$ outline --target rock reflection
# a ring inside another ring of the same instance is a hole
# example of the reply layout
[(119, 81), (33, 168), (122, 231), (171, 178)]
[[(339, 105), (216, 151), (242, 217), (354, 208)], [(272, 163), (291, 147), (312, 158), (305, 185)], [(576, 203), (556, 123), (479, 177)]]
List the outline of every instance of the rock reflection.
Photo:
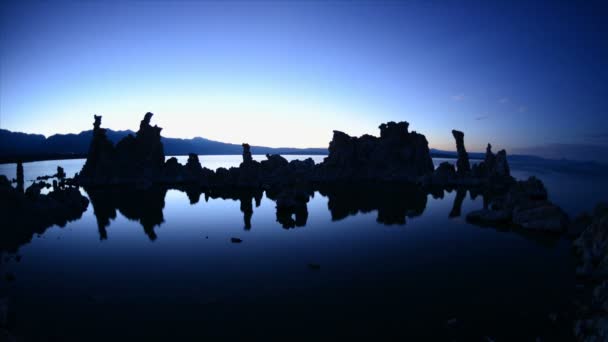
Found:
[[(333, 220), (340, 220), (360, 212), (365, 213), (378, 210), (377, 222), (387, 225), (401, 225), (406, 223), (406, 218), (418, 216), (425, 211), (428, 193), (418, 186), (405, 184), (389, 186), (374, 184), (355, 186), (322, 186), (317, 190), (319, 194), (328, 198), (328, 207)], [(107, 228), (117, 215), (117, 211), (127, 218), (139, 222), (147, 236), (152, 240), (156, 239), (155, 227), (164, 223), (163, 211), (168, 187), (156, 186), (144, 190), (135, 188), (84, 188), (91, 202), (98, 227), (100, 240), (108, 239)], [(211, 189), (199, 189), (192, 187), (182, 187), (175, 189), (186, 194), (191, 204), (197, 204), (203, 195), (206, 202), (210, 199), (232, 200), (239, 201), (245, 230), (250, 230), (252, 226), (251, 221), (255, 208), (260, 206), (264, 193), (269, 200), (275, 202), (276, 220), (284, 229), (306, 226), (309, 214), (307, 204), (316, 192), (311, 187), (294, 186), (263, 190), (257, 189), (237, 189), (232, 187)]]
[(109, 189), (89, 188), (85, 188), (93, 207), (97, 222), (99, 231), (100, 239), (107, 239), (107, 233), (106, 229), (109, 225), (111, 220), (115, 219), (117, 210), (124, 216), (129, 219), (139, 222), (142, 226), (146, 235), (153, 241), (157, 238), (154, 228), (161, 225), (164, 221), (163, 211), (165, 204), (165, 196), (168, 189), (165, 187), (155, 186), (144, 190), (133, 188)]
[[(251, 219), (253, 215), (253, 201), (255, 201), (255, 206), (256, 208), (260, 206), (263, 195), (263, 190), (257, 189), (239, 189), (228, 187), (226, 188), (209, 190), (205, 192), (205, 199), (207, 202), (209, 198), (228, 200), (226, 199), (237, 200), (240, 202), (240, 210), (243, 214), (244, 220), (244, 229), (247, 230), (251, 229)], [(199, 195), (204, 192), (198, 189)], [(192, 189), (191, 189), (188, 191), (197, 191)]]
[(348, 216), (360, 213), (366, 213), (376, 210), (378, 211), (377, 222), (387, 225), (391, 225), (398, 224), (402, 225), (406, 223), (406, 218), (419, 216), (424, 212), (427, 202), (427, 193), (419, 186), (405, 184), (393, 185), (366, 184), (368, 185), (350, 186), (330, 186), (322, 187), (319, 191), (322, 195), (328, 197), (328, 208), (334, 221), (341, 220)]
[(458, 188), (457, 190), (452, 209), (449, 215), (450, 218), (457, 217), (461, 216), (461, 210), (463, 202), (466, 196), (467, 190), (463, 188)]

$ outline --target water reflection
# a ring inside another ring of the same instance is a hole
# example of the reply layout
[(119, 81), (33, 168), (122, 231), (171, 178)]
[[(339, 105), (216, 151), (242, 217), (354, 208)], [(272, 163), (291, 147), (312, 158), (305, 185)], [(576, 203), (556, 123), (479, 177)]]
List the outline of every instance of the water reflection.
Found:
[(328, 197), (328, 208), (331, 213), (332, 220), (337, 221), (358, 213), (366, 213), (377, 210), (377, 222), (387, 225), (391, 225), (395, 224), (402, 225), (406, 223), (406, 218), (418, 216), (422, 215), (426, 207), (427, 201), (427, 193), (417, 186), (413, 185), (388, 185), (369, 184), (360, 186), (338, 186), (322, 187), (319, 192), (324, 196)]
[[(337, 221), (358, 213), (378, 212), (377, 222), (387, 225), (404, 225), (408, 218), (422, 215), (427, 205), (427, 192), (415, 185), (390, 185), (367, 184), (355, 186), (323, 186), (318, 189), (319, 194), (328, 198), (328, 207), (333, 221)], [(156, 240), (155, 227), (164, 223), (163, 210), (165, 206), (165, 197), (169, 188), (161, 186), (157, 186), (145, 190), (133, 188), (108, 189), (90, 188), (84, 189), (89, 196), (97, 222), (100, 240), (108, 239), (107, 228), (117, 215), (117, 211), (127, 218), (140, 223), (150, 240)], [(251, 220), (255, 209), (260, 205), (265, 192), (268, 199), (276, 203), (293, 199), (293, 205), (276, 205), (276, 221), (285, 229), (305, 226), (309, 215), (307, 204), (309, 200), (316, 193), (311, 189), (269, 189), (265, 191), (257, 189), (237, 189), (233, 188), (206, 190), (185, 187), (177, 189), (187, 195), (192, 206), (198, 203), (203, 195), (206, 203), (209, 199), (235, 200), (240, 202), (240, 210), (243, 217), (244, 229), (249, 231), (252, 227)], [(459, 190), (450, 216), (458, 216), (467, 190)]]
[[(480, 195), (483, 199), (483, 207), (487, 209), (494, 194), (472, 188), (444, 189), (423, 188), (414, 184), (349, 184), (345, 185), (323, 185), (316, 188), (292, 186), (264, 190), (240, 188), (204, 189), (186, 186), (179, 188), (158, 186), (142, 189), (134, 187), (106, 188), (84, 188), (90, 201), (97, 224), (100, 241), (108, 239), (108, 228), (119, 212), (128, 219), (139, 223), (151, 242), (157, 239), (155, 228), (165, 222), (163, 211), (168, 190), (173, 189), (183, 192), (188, 198), (191, 205), (198, 205), (203, 195), (205, 202), (214, 199), (239, 201), (244, 230), (252, 230), (252, 219), (255, 209), (259, 207), (264, 196), (274, 203), (277, 223), (284, 229), (288, 229), (306, 226), (309, 217), (308, 202), (316, 193), (327, 198), (327, 205), (332, 221), (337, 221), (362, 213), (377, 212), (376, 222), (385, 225), (405, 225), (408, 218), (421, 216), (426, 209), (429, 194), (436, 199), (443, 199), (446, 192), (456, 192), (451, 210), (445, 214), (449, 219), (461, 216), (463, 202), (469, 192), (472, 201)], [(34, 233), (42, 234), (47, 227), (34, 232), (24, 230), (19, 238), (1, 238), (0, 250), (16, 251), (20, 246), (28, 243)], [(537, 234), (517, 230), (518, 233), (537, 240)], [(512, 231), (509, 227), (499, 227), (499, 230)]]
[(144, 190), (133, 188), (109, 189), (103, 189), (85, 188), (91, 202), (97, 221), (100, 239), (107, 239), (107, 233), (106, 229), (109, 225), (111, 220), (116, 219), (116, 211), (119, 211), (122, 215), (131, 220), (139, 222), (142, 226), (145, 233), (151, 240), (155, 240), (157, 236), (154, 230), (155, 226), (160, 226), (164, 221), (163, 211), (165, 204), (165, 198), (168, 188), (160, 186), (155, 186)]

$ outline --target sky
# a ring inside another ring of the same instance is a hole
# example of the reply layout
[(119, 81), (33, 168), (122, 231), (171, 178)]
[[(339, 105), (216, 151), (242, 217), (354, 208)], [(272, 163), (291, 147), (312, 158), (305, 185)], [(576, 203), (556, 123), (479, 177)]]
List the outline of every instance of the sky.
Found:
[(326, 147), (335, 129), (354, 135), (379, 134), (378, 125), (388, 121), (409, 121), (410, 129), (425, 134), (432, 148), (455, 150), (451, 129), (463, 130), (468, 151), (484, 151), (488, 141), (497, 149), (562, 158), (582, 158), (582, 151), (592, 151), (585, 159), (601, 159), (597, 151), (608, 151), (608, 19), (601, 2), (585, 1), (307, 1), (243, 2), (161, 1), (6, 1), (0, 3), (0, 129), (48, 135), (92, 129), (93, 114), (103, 115), (103, 126), (113, 129), (137, 129), (144, 112), (155, 112), (153, 122), (163, 128), (163, 136), (188, 138), (199, 136), (219, 141), (278, 147)]

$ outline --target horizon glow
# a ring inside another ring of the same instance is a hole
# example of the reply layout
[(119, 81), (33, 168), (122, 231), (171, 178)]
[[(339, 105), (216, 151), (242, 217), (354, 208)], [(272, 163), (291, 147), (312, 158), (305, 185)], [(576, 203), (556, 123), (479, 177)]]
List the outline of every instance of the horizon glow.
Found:
[(326, 147), (335, 129), (352, 135), (379, 134), (377, 126), (386, 121), (409, 121), (410, 129), (426, 135), (431, 148), (455, 150), (451, 129), (463, 130), (468, 151), (483, 151), (489, 141), (495, 149), (524, 150), (533, 146), (569, 144), (608, 146), (608, 106), (604, 97), (608, 92), (608, 55), (605, 40), (606, 24), (596, 3), (557, 4), (550, 2), (530, 4), (459, 2), (162, 2), (58, 2), (14, 2), (1, 5), (0, 108), (0, 129), (42, 134), (75, 133), (92, 128), (93, 114), (103, 115), (102, 126), (115, 130), (136, 129), (145, 112), (154, 112), (153, 124), (163, 127), (163, 136), (183, 138), (201, 137), (222, 142), (274, 147)]

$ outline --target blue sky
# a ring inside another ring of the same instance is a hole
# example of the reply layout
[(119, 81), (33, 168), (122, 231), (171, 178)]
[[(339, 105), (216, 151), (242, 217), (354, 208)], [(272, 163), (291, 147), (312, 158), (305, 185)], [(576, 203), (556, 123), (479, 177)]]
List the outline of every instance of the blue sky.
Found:
[(136, 129), (144, 112), (152, 111), (165, 136), (186, 138), (198, 136), (226, 142), (273, 146), (326, 147), (335, 128), (355, 135), (378, 133), (378, 124), (391, 120), (408, 120), (411, 129), (425, 134), (432, 148), (455, 149), (450, 132), (453, 128), (464, 130), (467, 149), (481, 151), (489, 141), (497, 148), (571, 158), (577, 157), (577, 148), (603, 148), (608, 146), (608, 25), (600, 2), (545, 2), (389, 1), (175, 2), (153, 1), (113, 1), (53, 2), (8, 1), (0, 5), (0, 128), (43, 134), (78, 132), (92, 127), (92, 114), (102, 114), (104, 126), (114, 129)]

